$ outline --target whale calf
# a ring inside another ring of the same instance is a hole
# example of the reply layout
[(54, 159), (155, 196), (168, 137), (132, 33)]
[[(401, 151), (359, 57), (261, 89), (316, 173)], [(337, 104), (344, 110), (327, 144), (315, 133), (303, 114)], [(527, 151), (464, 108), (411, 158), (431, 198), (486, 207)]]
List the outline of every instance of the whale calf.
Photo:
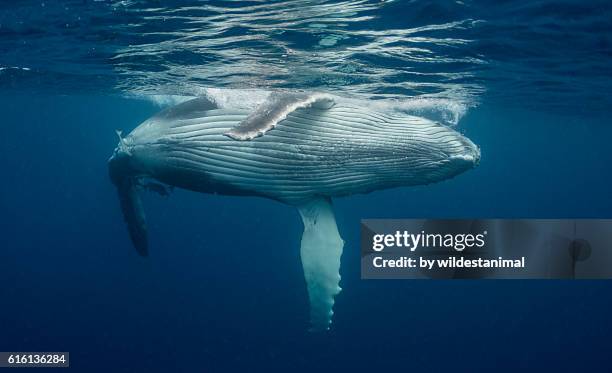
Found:
[(139, 254), (148, 255), (147, 231), (144, 211), (139, 196), (143, 179), (153, 179), (165, 184), (198, 192), (242, 196), (262, 196), (296, 207), (304, 224), (300, 253), (310, 302), (310, 321), (312, 330), (329, 330), (333, 313), (334, 298), (340, 291), (340, 259), (344, 243), (338, 231), (332, 206), (331, 198), (395, 187), (428, 184), (450, 178), (476, 166), (480, 158), (479, 148), (460, 133), (442, 124), (418, 116), (374, 110), (365, 105), (344, 102), (329, 94), (301, 92), (272, 92), (256, 108), (244, 109), (238, 103), (221, 106), (208, 97), (196, 98), (165, 110), (145, 121), (124, 138), (120, 133), (119, 143), (109, 161), (109, 175), (117, 190), (121, 208), (131, 239)]

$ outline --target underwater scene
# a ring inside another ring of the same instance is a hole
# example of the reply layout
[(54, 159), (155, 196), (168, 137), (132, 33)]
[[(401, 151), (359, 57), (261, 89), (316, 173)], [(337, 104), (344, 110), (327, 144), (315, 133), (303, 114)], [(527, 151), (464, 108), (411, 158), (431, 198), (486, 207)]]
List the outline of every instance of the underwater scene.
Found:
[(608, 1), (546, 0), (523, 1), (327, 0), (243, 1), (21, 0), (0, 2), (0, 157), (4, 176), (0, 185), (0, 351), (64, 351), (70, 353), (70, 370), (81, 372), (384, 372), (611, 371), (612, 283), (608, 280), (375, 280), (361, 279), (361, 219), (612, 219), (612, 6)]

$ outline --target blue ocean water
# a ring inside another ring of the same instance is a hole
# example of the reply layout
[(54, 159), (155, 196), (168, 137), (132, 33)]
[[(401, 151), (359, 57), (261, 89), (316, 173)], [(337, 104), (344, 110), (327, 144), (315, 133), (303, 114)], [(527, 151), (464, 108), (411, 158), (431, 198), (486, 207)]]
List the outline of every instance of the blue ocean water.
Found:
[[(606, 371), (610, 369), (612, 285), (609, 281), (363, 281), (359, 275), (359, 220), (365, 218), (450, 217), (612, 217), (611, 162), (612, 10), (606, 1), (443, 1), (125, 1), (21, 1), (0, 3), (0, 157), (4, 169), (0, 192), (0, 351), (70, 351), (72, 371), (130, 371), (228, 372), (235, 371)], [(341, 268), (343, 292), (337, 298), (333, 328), (328, 334), (309, 334), (307, 296), (299, 258), (301, 223), (294, 208), (263, 199), (202, 195), (176, 189), (169, 198), (144, 194), (151, 244), (151, 257), (140, 258), (130, 245), (106, 163), (117, 142), (114, 129), (130, 130), (166, 105), (214, 89), (270, 89), (274, 88), (315, 89), (374, 101), (379, 105), (431, 117), (456, 127), (481, 147), (482, 159), (478, 168), (443, 183), (336, 199), (335, 206), (340, 231), (346, 243)]]

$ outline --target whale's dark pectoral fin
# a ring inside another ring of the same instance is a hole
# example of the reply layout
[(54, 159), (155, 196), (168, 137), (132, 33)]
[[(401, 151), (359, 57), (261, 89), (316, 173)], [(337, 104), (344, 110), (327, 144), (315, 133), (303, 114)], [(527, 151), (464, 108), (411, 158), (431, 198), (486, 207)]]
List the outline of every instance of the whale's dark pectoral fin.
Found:
[(148, 251), (147, 229), (144, 211), (138, 192), (140, 184), (138, 179), (131, 168), (130, 159), (131, 155), (119, 131), (118, 133), (120, 141), (118, 146), (113, 155), (108, 162), (108, 166), (109, 176), (117, 191), (123, 216), (126, 223), (131, 240), (137, 251), (142, 256), (148, 256)]
[(128, 230), (131, 240), (138, 253), (142, 256), (148, 256), (148, 248), (147, 229), (144, 211), (135, 181), (132, 177), (127, 177), (116, 185), (121, 208)]
[(235, 140), (250, 140), (257, 137), (262, 136), (267, 132), (272, 129), (294, 111), (301, 108), (313, 107), (319, 109), (329, 109), (335, 104), (332, 96), (326, 94), (318, 93), (286, 92), (274, 92), (245, 119), (225, 134)]
[(342, 291), (339, 285), (340, 280), (339, 267), (344, 242), (339, 235), (331, 202), (329, 198), (319, 198), (298, 207), (301, 216), (304, 224), (304, 231), (301, 243), (301, 257), (310, 303), (311, 331), (323, 331), (329, 329), (333, 313), (334, 297)]

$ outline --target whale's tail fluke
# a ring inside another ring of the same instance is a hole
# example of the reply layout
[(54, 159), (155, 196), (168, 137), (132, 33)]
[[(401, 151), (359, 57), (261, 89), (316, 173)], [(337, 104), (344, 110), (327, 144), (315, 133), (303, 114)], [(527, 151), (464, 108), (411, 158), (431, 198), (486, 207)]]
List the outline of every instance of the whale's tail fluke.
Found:
[(131, 240), (137, 251), (142, 256), (148, 256), (148, 250), (147, 227), (144, 211), (138, 191), (138, 181), (130, 165), (129, 153), (122, 138), (120, 132), (118, 132), (120, 139), (119, 144), (113, 155), (109, 160), (108, 164), (110, 177), (117, 190), (118, 195), (123, 216), (126, 223)]

